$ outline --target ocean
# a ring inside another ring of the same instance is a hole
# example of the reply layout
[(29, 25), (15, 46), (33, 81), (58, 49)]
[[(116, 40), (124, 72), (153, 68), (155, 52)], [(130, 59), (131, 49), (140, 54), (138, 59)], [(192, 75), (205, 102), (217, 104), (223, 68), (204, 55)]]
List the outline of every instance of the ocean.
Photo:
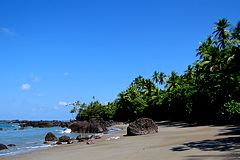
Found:
[(7, 150), (1, 150), (0, 153), (0, 157), (7, 156), (11, 156), (13, 155), (27, 153), (36, 150), (51, 147), (53, 147), (53, 145), (42, 144), (44, 143), (45, 136), (48, 132), (52, 132), (53, 133), (58, 137), (65, 135), (72, 137), (70, 138), (75, 138), (80, 134), (76, 133), (66, 133), (64, 132), (64, 128), (59, 127), (43, 128), (37, 128), (27, 127), (22, 130), (21, 130), (19, 125), (18, 124), (10, 123), (0, 123), (0, 143), (7, 145), (9, 144), (13, 144), (17, 145), (14, 147), (10, 147), (9, 146)]

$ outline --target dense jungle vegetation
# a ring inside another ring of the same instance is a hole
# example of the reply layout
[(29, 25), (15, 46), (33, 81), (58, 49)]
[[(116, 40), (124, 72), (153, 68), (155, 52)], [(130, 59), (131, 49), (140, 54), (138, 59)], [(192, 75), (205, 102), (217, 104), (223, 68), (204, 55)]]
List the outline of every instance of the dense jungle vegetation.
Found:
[(155, 71), (150, 79), (140, 76), (134, 79), (127, 89), (118, 94), (116, 100), (106, 105), (101, 104), (98, 100), (94, 100), (88, 104), (82, 103), (78, 101), (72, 104), (73, 108), (70, 113), (77, 113), (76, 120), (83, 120), (95, 117), (100, 117), (106, 120), (127, 121), (131, 121), (141, 117), (149, 117), (155, 120), (165, 120), (210, 123), (240, 122), (240, 22), (235, 26), (231, 25), (227, 19), (221, 19), (215, 24), (213, 33), (204, 41), (200, 45), (196, 52), (197, 60), (192, 64), (188, 66), (184, 74), (180, 75), (173, 71), (168, 75), (162, 72)]

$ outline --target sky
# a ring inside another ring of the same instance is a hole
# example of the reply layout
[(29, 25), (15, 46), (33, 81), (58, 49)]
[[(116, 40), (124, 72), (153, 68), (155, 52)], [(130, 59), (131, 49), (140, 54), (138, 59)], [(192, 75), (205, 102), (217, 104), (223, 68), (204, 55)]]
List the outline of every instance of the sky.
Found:
[(227, 18), (234, 26), (240, 19), (240, 0), (161, 0), (55, 0), (0, 0), (0, 89), (0, 119), (9, 119), (50, 120), (54, 119), (65, 120), (73, 118), (69, 112), (71, 108), (64, 105), (75, 101), (86, 102), (91, 101), (93, 96), (102, 103), (106, 103), (115, 99), (119, 93), (127, 88), (134, 78), (141, 75), (149, 79), (155, 70), (169, 74), (173, 70), (180, 74), (184, 72), (188, 65), (193, 63), (197, 59), (195, 55), (200, 42), (205, 40), (213, 31), (214, 22), (221, 18)]

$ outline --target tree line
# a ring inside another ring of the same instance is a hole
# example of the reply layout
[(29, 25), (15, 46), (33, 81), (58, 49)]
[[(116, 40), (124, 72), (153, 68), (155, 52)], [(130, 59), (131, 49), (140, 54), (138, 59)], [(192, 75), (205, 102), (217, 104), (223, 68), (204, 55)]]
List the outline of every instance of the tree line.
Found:
[(151, 78), (145, 78), (141, 76), (135, 78), (126, 90), (122, 91), (113, 102), (106, 104), (102, 104), (98, 101), (94, 100), (88, 104), (82, 103), (78, 101), (72, 104), (73, 108), (71, 111), (72, 113), (77, 112), (76, 120), (86, 120), (93, 117), (100, 117), (106, 120), (125, 121), (132, 121), (141, 117), (148, 117), (157, 120), (166, 120), (209, 123), (217, 123), (236, 122), (240, 121), (240, 22), (235, 26), (231, 25), (227, 19), (220, 19), (215, 24), (213, 33), (204, 40), (199, 46), (196, 52), (197, 59), (193, 64), (189, 65), (184, 73), (180, 75), (173, 70), (169, 76), (162, 72), (155, 71)]

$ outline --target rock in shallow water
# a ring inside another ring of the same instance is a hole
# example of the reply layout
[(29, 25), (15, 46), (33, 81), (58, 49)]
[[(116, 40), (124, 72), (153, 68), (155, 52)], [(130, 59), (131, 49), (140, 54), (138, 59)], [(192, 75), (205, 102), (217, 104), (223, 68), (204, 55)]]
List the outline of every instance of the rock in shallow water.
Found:
[(57, 141), (57, 137), (51, 132), (47, 133), (47, 135), (45, 137), (45, 141)]
[(2, 144), (0, 144), (0, 150), (3, 150), (8, 149), (6, 145)]
[(16, 147), (16, 145), (14, 144), (9, 144), (6, 146), (12, 147)]
[(129, 126), (127, 128), (127, 135), (129, 136), (144, 135), (148, 134), (157, 133), (158, 131), (158, 127), (154, 122), (152, 119), (146, 118), (141, 118), (129, 124)]

